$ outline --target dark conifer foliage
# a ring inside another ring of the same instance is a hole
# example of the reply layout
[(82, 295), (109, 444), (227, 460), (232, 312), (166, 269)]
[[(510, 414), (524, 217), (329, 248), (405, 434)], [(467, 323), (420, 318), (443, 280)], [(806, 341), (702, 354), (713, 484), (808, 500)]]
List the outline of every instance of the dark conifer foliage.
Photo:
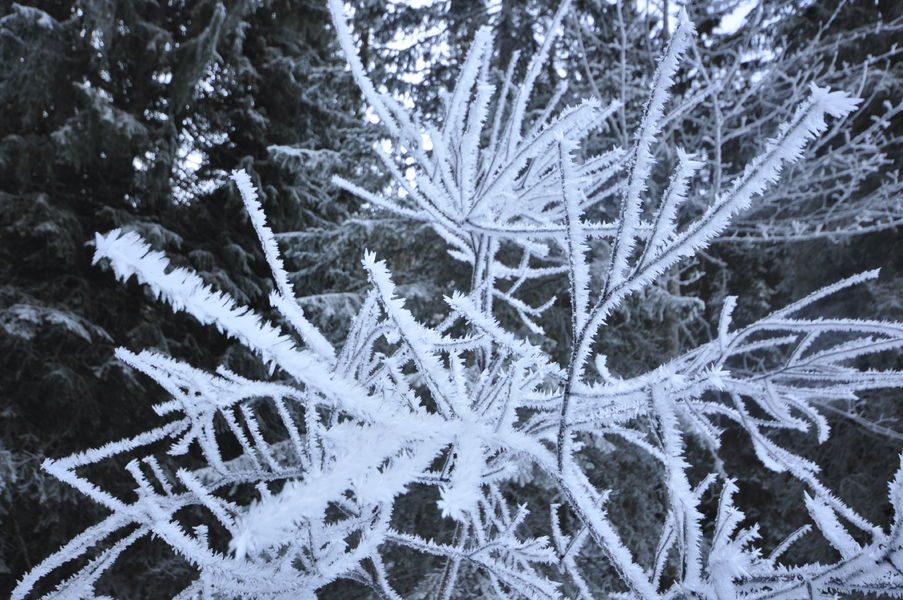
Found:
[[(78, 2), (38, 2), (31, 6), (8, 4), (0, 9), (0, 391), (3, 417), (0, 438), (0, 595), (38, 559), (95, 520), (101, 512), (41, 473), (41, 460), (137, 431), (154, 415), (149, 408), (161, 391), (113, 358), (114, 347), (155, 347), (212, 368), (221, 363), (250, 374), (256, 368), (239, 347), (160, 306), (136, 285), (121, 286), (91, 261), (94, 232), (120, 227), (137, 231), (180, 263), (197, 269), (209, 283), (254, 306), (265, 296), (259, 251), (235, 190), (222, 184), (229, 171), (242, 166), (262, 178), (264, 204), (280, 230), (330, 231), (356, 205), (327, 186), (332, 171), (357, 179), (369, 173), (361, 158), (373, 138), (361, 124), (358, 99), (336, 51), (325, 8), (315, 2), (192, 2), (89, 0)], [(140, 582), (121, 579), (109, 583), (124, 597), (161, 597), (185, 567), (174, 560), (160, 564), (161, 550), (149, 544), (135, 561), (159, 566), (160, 589), (148, 590)], [(307, 270), (298, 285), (302, 293), (315, 294), (347, 280), (348, 269), (333, 261)]]

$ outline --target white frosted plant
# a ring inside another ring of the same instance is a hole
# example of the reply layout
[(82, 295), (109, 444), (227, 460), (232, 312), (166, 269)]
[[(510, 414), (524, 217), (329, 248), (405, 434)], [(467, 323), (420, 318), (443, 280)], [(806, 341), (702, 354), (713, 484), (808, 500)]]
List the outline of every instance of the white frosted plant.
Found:
[[(382, 159), (403, 194), (382, 194), (334, 180), (372, 205), (429, 224), (447, 243), (450, 256), (472, 267), (471, 286), (444, 299), (444, 320), (433, 328), (417, 321), (397, 293), (386, 264), (369, 253), (362, 258), (371, 286), (341, 348), (335, 348), (300, 310), (248, 174), (233, 174), (276, 284), (269, 301), (286, 324), (280, 328), (207, 285), (191, 271), (173, 267), (135, 234), (116, 230), (96, 237), (95, 261), (106, 260), (119, 280), (135, 278), (168, 304), (248, 346), (271, 368), (271, 380), (255, 382), (223, 368), (211, 374), (156, 352), (117, 350), (121, 361), (156, 380), (172, 398), (155, 407), (162, 423), (143, 434), (43, 464), (47, 471), (110, 510), (107, 518), (80, 534), (23, 577), (12, 598), (24, 599), (38, 582), (73, 560), (80, 567), (46, 598), (96, 598), (95, 583), (142, 536), (161, 540), (193, 566), (198, 576), (178, 598), (306, 598), (338, 579), (353, 580), (387, 599), (399, 598), (385, 554), (397, 547), (439, 558), (445, 566), (434, 594), (440, 599), (493, 594), (499, 598), (592, 598), (594, 573), (613, 566), (624, 598), (811, 598), (858, 592), (903, 597), (903, 473), (888, 485), (895, 516), (888, 529), (871, 522), (821, 483), (818, 466), (775, 441), (785, 429), (827, 439), (829, 427), (820, 409), (873, 389), (901, 387), (903, 372), (854, 369), (855, 360), (903, 346), (903, 326), (897, 323), (800, 316), (823, 298), (878, 276), (871, 271), (846, 279), (746, 325), (731, 321), (736, 298), (725, 299), (716, 338), (645, 373), (623, 378), (610, 372), (595, 339), (618, 304), (709, 244), (827, 129), (827, 119), (842, 117), (857, 106), (849, 95), (816, 87), (761, 154), (727, 185), (702, 215), (682, 225), (677, 218), (704, 158), (683, 152), (662, 198), (648, 198), (656, 144), (673, 77), (694, 38), (693, 25), (682, 15), (657, 69), (633, 146), (580, 160), (580, 142), (616, 107), (591, 100), (558, 111), (563, 89), (528, 123), (531, 95), (568, 5), (560, 6), (542, 46), (515, 83), (512, 68), (498, 88), (491, 79), (491, 31), (479, 30), (440, 124), (424, 124), (369, 82), (339, 0), (329, 0), (333, 20), (352, 73), (395, 145)], [(738, 484), (723, 475), (692, 478), (688, 444), (723, 453), (722, 432), (727, 425), (742, 429), (763, 466), (799, 479), (808, 490), (801, 499), (814, 524), (799, 530), (774, 549), (757, 547), (758, 532), (735, 503)], [(609, 491), (595, 487), (578, 460), (585, 442), (594, 438), (627, 443), (657, 462), (668, 503), (653, 563), (640, 565), (605, 507)], [(571, 345), (565, 365), (554, 362), (540, 347), (544, 306), (531, 306), (518, 296), (525, 282), (566, 274), (571, 311)], [(394, 511), (401, 498), (424, 485), (437, 490), (431, 510), (454, 526), (453, 540), (426, 539)], [(122, 455), (134, 484), (134, 496), (125, 500), (94, 484), (83, 468)], [(800, 564), (784, 557), (799, 537), (818, 533), (837, 551), (831, 564)], [(545, 505), (515, 503), (519, 481), (537, 471), (547, 483)], [(585, 215), (599, 203), (615, 201), (616, 220), (596, 223)], [(602, 273), (590, 259), (591, 241), (603, 239), (611, 248)], [(701, 499), (709, 491), (719, 498), (714, 522), (706, 522)], [(548, 516), (545, 536), (525, 524), (529, 511)], [(477, 592), (458, 585), (464, 568), (484, 579)], [(520, 319), (517, 329), (505, 328), (496, 317), (500, 305)], [(588, 574), (577, 560), (581, 555), (606, 557)], [(207, 524), (187, 525), (186, 509), (208, 516)], [(278, 423), (261, 426), (264, 407)], [(225, 444), (242, 452), (223, 455)], [(195, 457), (180, 468), (179, 456)]]

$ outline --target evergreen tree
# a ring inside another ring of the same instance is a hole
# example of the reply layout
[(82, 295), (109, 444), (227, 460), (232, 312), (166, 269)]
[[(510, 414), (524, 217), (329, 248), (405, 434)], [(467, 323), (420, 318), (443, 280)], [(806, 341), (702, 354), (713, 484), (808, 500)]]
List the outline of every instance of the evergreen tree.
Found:
[[(328, 174), (337, 169), (353, 180), (370, 176), (366, 158), (371, 142), (333, 39), (324, 7), (307, 2), (148, 2), (88, 0), (7, 5), (0, 14), (0, 343), (3, 429), (0, 451), (0, 517), (5, 534), (0, 549), (0, 592), (42, 555), (101, 514), (43, 473), (40, 461), (101, 440), (111, 433), (134, 434), (149, 417), (155, 388), (123, 366), (113, 357), (114, 342), (131, 347), (153, 347), (212, 367), (221, 363), (253, 375), (258, 368), (241, 347), (161, 308), (137, 286), (115, 286), (91, 263), (93, 231), (119, 227), (135, 231), (222, 290), (254, 306), (270, 291), (259, 283), (263, 260), (235, 189), (223, 185), (230, 170), (242, 166), (265, 178), (264, 203), (285, 229), (330, 232), (356, 209), (356, 203), (328, 186)], [(308, 261), (299, 249), (294, 265), (306, 275), (298, 281), (300, 293), (315, 296), (355, 277), (341, 262)], [(186, 574), (184, 564), (165, 560), (154, 591), (125, 576), (107, 583), (127, 597), (155, 597)], [(128, 558), (138, 568), (161, 557), (160, 548), (149, 542)]]

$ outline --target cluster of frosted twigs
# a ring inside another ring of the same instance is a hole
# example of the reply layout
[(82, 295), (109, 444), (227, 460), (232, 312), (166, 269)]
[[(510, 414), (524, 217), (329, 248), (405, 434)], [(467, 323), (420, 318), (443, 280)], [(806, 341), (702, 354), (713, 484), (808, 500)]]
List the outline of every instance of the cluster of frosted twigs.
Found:
[[(803, 310), (829, 295), (878, 276), (872, 271), (839, 282), (745, 326), (731, 322), (736, 298), (726, 299), (715, 338), (643, 374), (624, 379), (610, 372), (596, 336), (623, 299), (648, 287), (677, 263), (703, 249), (827, 129), (826, 118), (843, 116), (857, 105), (848, 95), (816, 88), (761, 152), (696, 218), (680, 219), (702, 159), (683, 151), (662, 197), (649, 198), (655, 151), (673, 78), (694, 38), (693, 25), (682, 15), (657, 69), (633, 146), (578, 160), (581, 142), (615, 106), (591, 100), (559, 110), (561, 91), (528, 123), (531, 95), (568, 5), (565, 1), (518, 84), (511, 68), (499, 87), (492, 81), (490, 30), (479, 30), (440, 124), (422, 123), (389, 96), (378, 93), (364, 71), (339, 0), (329, 0), (335, 27), (355, 79), (398, 150), (380, 155), (401, 194), (369, 192), (338, 178), (335, 182), (376, 207), (428, 224), (446, 241), (450, 256), (472, 266), (472, 286), (445, 299), (444, 320), (434, 328), (418, 322), (397, 294), (386, 264), (367, 253), (363, 261), (371, 286), (341, 348), (335, 348), (300, 310), (248, 174), (233, 174), (276, 284), (269, 299), (282, 324), (271, 323), (152, 250), (138, 235), (117, 230), (97, 236), (95, 261), (105, 261), (121, 281), (135, 277), (160, 299), (247, 346), (271, 367), (272, 380), (256, 382), (224, 369), (210, 374), (156, 352), (118, 350), (119, 360), (153, 378), (171, 397), (156, 407), (162, 424), (137, 436), (44, 464), (47, 471), (109, 509), (110, 516), (79, 535), (25, 576), (12, 597), (24, 598), (37, 582), (72, 560), (81, 567), (46, 596), (50, 598), (95, 598), (95, 583), (129, 546), (146, 535), (160, 539), (194, 566), (197, 577), (179, 598), (305, 598), (338, 579), (354, 580), (386, 599), (400, 598), (384, 555), (395, 546), (437, 557), (445, 566), (436, 584), (436, 598), (455, 597), (463, 569), (482, 578), (481, 594), (509, 598), (593, 597), (593, 576), (577, 558), (603, 555), (617, 573), (624, 598), (807, 598), (858, 592), (903, 596), (903, 474), (889, 484), (896, 517), (888, 530), (869, 521), (823, 485), (816, 465), (774, 441), (774, 431), (795, 430), (826, 439), (830, 432), (820, 409), (868, 390), (902, 386), (903, 373), (850, 367), (856, 359), (903, 346), (903, 325), (879, 321), (803, 318)], [(727, 423), (743, 429), (763, 466), (801, 480), (814, 528), (837, 550), (838, 560), (830, 564), (782, 563), (791, 545), (813, 527), (803, 528), (767, 554), (756, 546), (758, 534), (735, 504), (736, 483), (714, 475), (692, 481), (686, 445), (699, 442), (717, 455)], [(668, 505), (653, 564), (639, 564), (606, 509), (607, 490), (597, 489), (580, 465), (581, 441), (592, 437), (622, 441), (658, 463)], [(525, 281), (567, 275), (572, 344), (565, 364), (556, 364), (542, 348), (543, 316), (551, 302), (531, 306), (520, 293)], [(455, 538), (440, 544), (393, 520), (395, 505), (415, 486), (434, 486), (436, 516), (455, 523)], [(125, 455), (135, 494), (124, 500), (92, 483), (82, 467)], [(522, 474), (539, 472), (548, 483), (546, 506), (511, 503)], [(610, 249), (604, 273), (591, 272), (592, 241), (602, 239)], [(700, 498), (709, 490), (720, 499), (714, 524), (705, 524)], [(614, 202), (613, 222), (591, 222), (585, 214), (604, 202)], [(524, 523), (529, 510), (549, 515), (544, 536)], [(501, 305), (520, 322), (503, 326), (497, 318)], [(207, 522), (187, 523), (185, 508), (207, 516)], [(279, 418), (263, 427), (262, 410)]]

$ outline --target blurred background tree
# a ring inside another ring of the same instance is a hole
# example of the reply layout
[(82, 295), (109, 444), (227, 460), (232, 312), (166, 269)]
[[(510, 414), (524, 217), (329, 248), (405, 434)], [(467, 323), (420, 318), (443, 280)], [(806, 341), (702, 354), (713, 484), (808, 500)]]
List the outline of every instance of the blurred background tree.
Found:
[[(97, 519), (96, 509), (65, 487), (42, 476), (41, 459), (140, 430), (153, 414), (149, 408), (162, 392), (113, 359), (114, 347), (154, 347), (212, 368), (221, 363), (250, 374), (259, 366), (238, 347), (188, 319), (170, 314), (136, 285), (120, 286), (90, 261), (94, 233), (120, 227), (138, 230), (179, 264), (190, 265), (212, 284), (255, 307), (264, 302), (268, 289), (258, 245), (234, 188), (222, 185), (229, 171), (242, 165), (260, 181), (264, 204), (279, 230), (327, 231), (354, 213), (357, 204), (328, 187), (330, 173), (341, 172), (352, 180), (377, 177), (369, 167), (369, 146), (374, 137), (364, 119), (356, 91), (336, 51), (325, 8), (314, 2), (213, 2), (85, 0), (74, 2), (36, 2), (33, 6), (5, 3), (0, 9), (0, 366), (0, 392), (3, 414), (0, 442), (0, 594), (37, 560)], [(130, 556), (136, 574), (153, 562), (167, 567), (153, 574), (154, 589), (143, 579), (121, 578), (108, 584), (120, 597), (160, 597), (174, 586), (185, 566), (175, 559), (160, 563), (160, 549), (145, 545), (146, 556)], [(299, 291), (312, 297), (335, 288), (354, 289), (354, 268), (335, 260), (306, 262), (299, 251)], [(331, 248), (314, 238), (315, 248), (358, 261), (360, 247)]]

